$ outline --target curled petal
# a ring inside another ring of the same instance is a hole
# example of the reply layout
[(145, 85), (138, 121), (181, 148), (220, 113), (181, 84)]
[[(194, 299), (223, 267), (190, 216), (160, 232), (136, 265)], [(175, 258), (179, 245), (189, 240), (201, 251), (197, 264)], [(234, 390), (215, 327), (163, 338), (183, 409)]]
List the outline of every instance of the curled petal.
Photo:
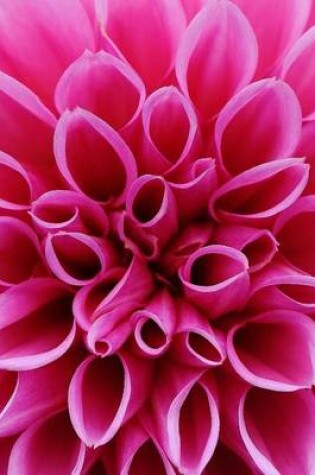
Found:
[(72, 188), (83, 193), (94, 200), (111, 206), (121, 204), (124, 200), (127, 189), (136, 177), (137, 173), (134, 158), (128, 147), (118, 133), (107, 124), (91, 113), (82, 109), (76, 108), (73, 112), (66, 111), (58, 123), (55, 134), (55, 155), (60, 172)]
[(176, 51), (186, 25), (186, 18), (180, 0), (157, 0), (153, 3), (149, 3), (145, 0), (139, 0), (135, 3), (131, 3), (127, 0), (105, 0), (107, 17), (105, 21), (106, 32), (115, 43), (126, 58), (139, 74), (150, 91), (161, 85), (168, 75), (174, 64)]
[[(315, 231), (314, 222), (315, 224), (315, 195), (310, 195), (300, 199), (291, 207), (285, 212), (280, 215), (275, 224), (274, 231), (276, 237), (280, 245), (279, 250), (289, 263), (301, 270), (315, 276), (315, 251), (314, 247)], [(298, 239), (296, 234), (298, 230)]]
[[(216, 151), (221, 167), (230, 175), (236, 175), (254, 166), (276, 159), (290, 157), (294, 151), (300, 138), (302, 123), (302, 116), (300, 104), (292, 89), (284, 82), (273, 79), (265, 79), (249, 85), (241, 91), (229, 101), (220, 113), (215, 125), (214, 136)], [(244, 138), (244, 130), (246, 130), (246, 138)]]
[[(181, 473), (202, 473), (214, 451), (218, 440), (219, 432), (219, 419), (218, 404), (215, 385), (209, 376), (200, 379), (202, 372), (178, 366), (167, 365), (159, 371), (159, 378), (152, 396), (153, 421), (149, 420), (149, 431), (161, 446), (171, 461)], [(196, 434), (193, 440), (191, 434)], [(145, 420), (145, 427), (148, 422)]]
[(151, 300), (147, 304), (144, 309), (139, 310), (133, 314), (132, 321), (134, 328), (134, 339), (138, 350), (141, 354), (151, 358), (160, 356), (167, 351), (173, 335), (176, 323), (176, 309), (175, 304), (170, 294), (166, 290), (162, 290), (153, 296)]
[(142, 107), (145, 97), (145, 89), (141, 80), (129, 65), (102, 50), (95, 54), (85, 50), (85, 53), (77, 60), (71, 64), (69, 68), (65, 71), (58, 83), (55, 94), (57, 107), (60, 113), (64, 112), (67, 109), (73, 109), (78, 106), (90, 111), (102, 119), (115, 129), (120, 129), (125, 127), (131, 123), (138, 115)]
[(141, 259), (151, 261), (156, 260), (159, 256), (159, 245), (157, 236), (147, 233), (145, 229), (125, 212), (122, 212), (117, 221), (118, 229), (118, 233), (126, 249), (130, 249), (133, 253), (135, 255)]
[(302, 390), (289, 393), (280, 393), (256, 388), (252, 388), (245, 392), (240, 401), (238, 412), (239, 416), (239, 429), (244, 443), (255, 463), (263, 473), (267, 473), (271, 475), (279, 475), (285, 473), (289, 475), (295, 475), (299, 473), (311, 473), (314, 466), (315, 434), (314, 404), (315, 404), (314, 396), (310, 390)]
[[(0, 6), (0, 27), (3, 32), (0, 51), (0, 69), (15, 77), (36, 92), (47, 105), (54, 108), (52, 93), (55, 88), (58, 79), (66, 67), (83, 52), (85, 48), (93, 48), (94, 42), (92, 29), (86, 13), (81, 3), (75, 0), (68, 0), (62, 4), (57, 3), (53, 0), (44, 0), (39, 3), (35, 3), (31, 0), (3, 0)], [(8, 25), (13, 25), (9, 29)]]
[(160, 176), (148, 175), (143, 175), (134, 181), (128, 192), (126, 204), (126, 209), (127, 213), (146, 233), (157, 237), (160, 248), (164, 246), (175, 233), (177, 230), (177, 206), (171, 189), (168, 183)]
[(14, 217), (0, 216), (0, 285), (8, 287), (22, 282), (32, 277), (36, 269), (42, 261), (38, 238), (34, 231), (24, 222)]
[(255, 386), (277, 391), (293, 391), (307, 387), (311, 387), (315, 380), (314, 352), (315, 344), (315, 323), (308, 317), (301, 313), (287, 310), (273, 310), (259, 315), (245, 322), (233, 327), (228, 336), (227, 343), (228, 357), (235, 370), (244, 379)]
[(142, 113), (143, 131), (140, 156), (138, 158), (139, 168), (142, 172), (157, 173), (173, 172), (189, 160), (195, 157), (200, 141), (197, 116), (189, 100), (183, 95), (173, 86), (169, 86), (154, 91), (147, 99), (144, 105)]
[(209, 245), (198, 250), (191, 255), (184, 266), (179, 271), (179, 276), (184, 288), (185, 296), (195, 304), (206, 312), (206, 316), (212, 319), (216, 318), (224, 313), (242, 308), (245, 304), (249, 295), (249, 288), (248, 261), (244, 254), (237, 250), (227, 246), (217, 245)]
[(81, 232), (98, 236), (108, 235), (109, 225), (107, 217), (104, 211), (99, 204), (78, 192), (66, 190), (52, 190), (41, 195), (37, 200), (32, 203), (30, 214), (37, 229), (44, 234), (62, 231)]
[(303, 31), (307, 22), (310, 10), (312, 0), (270, 0), (266, 2), (263, 0), (233, 0), (242, 10), (250, 22), (257, 38), (259, 50), (259, 59), (256, 73), (256, 77), (261, 77), (270, 75), (275, 67), (279, 64), (283, 57), (290, 47)]
[(2, 152), (0, 152), (0, 172), (1, 176), (0, 189), (0, 208), (12, 210), (24, 210), (30, 207), (32, 196), (32, 184), (26, 170), (19, 162), (9, 155)]
[[(210, 0), (189, 25), (181, 42), (176, 63), (176, 75), (181, 88), (186, 95), (190, 97), (197, 108), (205, 118), (209, 119), (218, 113), (222, 107), (236, 92), (249, 83), (255, 72), (258, 54), (256, 38), (249, 23), (244, 15), (233, 3), (224, 1)], [(235, 56), (235, 41), (238, 45), (237, 52), (239, 56)]]
[(241, 457), (231, 449), (224, 444), (223, 443), (219, 443), (215, 451), (213, 456), (205, 469), (203, 475), (225, 475), (230, 473), (234, 475), (259, 475), (253, 471)]
[(8, 475), (32, 475), (37, 472), (47, 475), (53, 475), (57, 472), (61, 475), (66, 475), (80, 473), (83, 465), (86, 450), (84, 445), (77, 437), (73, 429), (67, 412), (61, 412), (43, 420), (42, 419), (28, 428), (18, 439), (13, 448), (9, 462)]
[(176, 328), (172, 343), (171, 356), (180, 363), (184, 363), (188, 365), (204, 367), (213, 367), (221, 365), (224, 361), (226, 356), (225, 345), (222, 336), (217, 332), (213, 330), (208, 322), (200, 312), (187, 302), (177, 302), (178, 315)]
[[(210, 201), (210, 211), (213, 216), (220, 221), (235, 222), (247, 224), (255, 222), (259, 222), (275, 216), (293, 204), (302, 193), (308, 181), (309, 167), (302, 159), (295, 159), (284, 159), (262, 164), (248, 170), (235, 177), (220, 187), (213, 195)], [(269, 193), (272, 188), (273, 193)]]
[(97, 281), (98, 277), (114, 265), (116, 258), (116, 254), (112, 244), (107, 240), (92, 237), (82, 233), (68, 232), (61, 231), (54, 234), (49, 234), (45, 241), (45, 254), (47, 263), (54, 274), (61, 280), (68, 284), (79, 286), (90, 284)]
[(255, 272), (261, 269), (271, 262), (278, 249), (278, 244), (274, 236), (269, 230), (263, 229), (257, 229), (244, 226), (220, 226), (215, 234), (214, 238), (215, 242), (232, 247), (241, 251), (248, 259), (250, 272)]
[(153, 289), (153, 282), (151, 274), (146, 265), (134, 257), (128, 268), (124, 269), (118, 268), (110, 271), (97, 283), (85, 286), (78, 291), (74, 299), (73, 306), (73, 313), (78, 324), (87, 332), (94, 321), (102, 315), (107, 314), (116, 309), (123, 308), (128, 304), (131, 313), (143, 305)]
[(144, 359), (140, 359), (128, 352), (114, 355), (102, 359), (90, 357), (81, 364), (74, 375), (69, 390), (69, 409), (72, 423), (79, 437), (89, 446), (97, 447), (106, 443), (111, 440), (123, 424), (135, 414), (142, 405), (149, 393), (151, 380), (151, 365)]
[(72, 315), (71, 303), (72, 297), (68, 289), (55, 279), (47, 278), (34, 278), (10, 289), (0, 295), (0, 368), (10, 370), (27, 370), (43, 366), (59, 358), (67, 351), (74, 339), (76, 327)]

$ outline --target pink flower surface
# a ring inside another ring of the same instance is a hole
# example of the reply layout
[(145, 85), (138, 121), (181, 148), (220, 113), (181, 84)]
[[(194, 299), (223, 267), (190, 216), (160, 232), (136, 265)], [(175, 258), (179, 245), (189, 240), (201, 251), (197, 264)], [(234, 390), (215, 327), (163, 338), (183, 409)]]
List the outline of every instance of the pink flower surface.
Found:
[(315, 0), (0, 0), (0, 475), (315, 475)]

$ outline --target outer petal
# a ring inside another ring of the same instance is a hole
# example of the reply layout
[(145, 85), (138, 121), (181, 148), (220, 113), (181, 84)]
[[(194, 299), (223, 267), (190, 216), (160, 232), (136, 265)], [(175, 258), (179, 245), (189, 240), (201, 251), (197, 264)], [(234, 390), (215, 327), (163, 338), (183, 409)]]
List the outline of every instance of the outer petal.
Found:
[[(206, 119), (213, 118), (230, 97), (251, 81), (256, 68), (257, 58), (257, 46), (255, 36), (246, 18), (238, 8), (230, 2), (214, 0), (210, 0), (189, 25), (182, 40), (179, 50), (176, 65), (177, 78), (181, 88), (186, 95), (190, 97), (197, 108)], [(236, 51), (234, 47), (236, 41), (238, 46)], [(235, 52), (240, 56), (235, 57)]]
[(32, 475), (35, 473), (42, 473), (46, 475), (53, 475), (57, 472), (61, 475), (76, 475), (80, 472), (84, 462), (85, 452), (85, 446), (77, 437), (71, 425), (67, 412), (61, 412), (47, 419), (39, 421), (26, 430), (18, 439), (13, 448), (9, 462), (8, 475)]
[(0, 7), (0, 28), (2, 32), (2, 37), (0, 51), (0, 68), (26, 84), (40, 96), (48, 106), (53, 107), (53, 92), (58, 79), (65, 68), (87, 48), (93, 48), (93, 32), (86, 13), (80, 2), (75, 0), (65, 0), (62, 4), (51, 0), (45, 0), (35, 3), (31, 0), (3, 0)]
[(136, 177), (137, 172), (133, 155), (119, 134), (108, 125), (90, 112), (77, 108), (72, 112), (66, 111), (58, 123), (55, 135), (55, 155), (60, 172), (73, 189), (82, 192), (94, 200), (113, 206), (123, 202), (127, 189)]
[(149, 393), (151, 381), (151, 366), (146, 360), (137, 358), (129, 352), (100, 359), (89, 357), (78, 368), (72, 380), (69, 391), (69, 407), (72, 423), (80, 438), (89, 446), (97, 447), (111, 440), (123, 424), (135, 414), (144, 402)]
[(138, 115), (142, 107), (145, 97), (145, 89), (141, 80), (129, 65), (109, 54), (103, 51), (93, 54), (86, 50), (85, 53), (66, 70), (59, 81), (56, 89), (55, 98), (58, 111), (61, 113), (68, 109), (73, 109), (79, 106), (92, 112), (114, 128), (119, 129), (123, 128), (132, 122)]
[(71, 304), (71, 294), (59, 281), (48, 278), (30, 280), (14, 287), (1, 294), (0, 299), (0, 368), (11, 370), (23, 370), (41, 367), (57, 359), (68, 350), (75, 336), (75, 326), (72, 315)]
[(123, 54), (140, 75), (149, 89), (152, 90), (161, 85), (173, 66), (176, 52), (179, 42), (186, 25), (186, 18), (180, 0), (158, 0), (149, 3), (145, 0), (140, 0), (131, 3), (127, 0), (105, 0), (107, 14), (106, 29), (109, 36), (117, 45)]
[(205, 4), (206, 4), (207, 0), (181, 0), (182, 3), (186, 13), (187, 19), (190, 21), (202, 8)]
[(215, 125), (214, 136), (216, 151), (221, 167), (230, 175), (236, 175), (254, 166), (275, 159), (291, 157), (300, 138), (302, 123), (302, 117), (300, 104), (292, 89), (283, 82), (272, 79), (266, 79), (250, 84), (229, 101), (219, 115)]
[[(235, 177), (220, 187), (213, 195), (210, 201), (210, 212), (218, 221), (237, 222), (247, 224), (254, 222), (259, 222), (275, 216), (293, 204), (302, 193), (307, 183), (309, 171), (309, 165), (305, 164), (302, 159), (283, 159), (267, 163), (262, 164), (248, 170)], [(273, 193), (269, 192), (273, 189)]]
[(227, 246), (215, 245), (209, 245), (198, 250), (191, 255), (184, 266), (179, 271), (179, 276), (184, 287), (184, 291), (189, 300), (199, 307), (204, 310), (207, 317), (213, 319), (225, 313), (242, 308), (245, 304), (249, 295), (249, 286), (248, 263), (247, 258), (241, 252)]
[(308, 19), (311, 3), (312, 0), (269, 0), (267, 3), (263, 0), (233, 0), (242, 10), (252, 25), (258, 41), (259, 51), (259, 61), (256, 76), (261, 77), (270, 75), (274, 67), (278, 65), (281, 60), (290, 47), (303, 31)]

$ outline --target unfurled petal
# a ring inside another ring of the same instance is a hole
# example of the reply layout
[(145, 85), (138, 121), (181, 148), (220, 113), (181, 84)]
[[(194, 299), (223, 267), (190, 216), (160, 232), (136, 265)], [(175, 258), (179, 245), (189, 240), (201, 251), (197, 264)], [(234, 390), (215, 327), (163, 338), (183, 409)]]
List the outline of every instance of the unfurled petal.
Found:
[(224, 171), (231, 175), (236, 175), (256, 165), (273, 160), (292, 156), (301, 134), (302, 120), (301, 108), (298, 100), (293, 91), (286, 83), (272, 79), (264, 79), (264, 80), (250, 84), (229, 101), (219, 115), (215, 127), (214, 136), (216, 151), (220, 164)]
[(72, 112), (66, 111), (58, 123), (55, 134), (55, 152), (58, 168), (72, 189), (82, 192), (89, 197), (110, 206), (121, 204), (125, 197), (126, 191), (137, 174), (135, 161), (131, 152), (123, 140), (116, 131), (96, 116), (85, 110), (77, 108)]
[[(203, 116), (208, 119), (216, 115), (230, 97), (250, 82), (255, 72), (257, 60), (257, 48), (256, 39), (252, 29), (246, 18), (238, 8), (230, 2), (219, 2), (215, 0), (209, 0), (204, 7), (189, 25), (181, 42), (176, 63), (176, 73), (179, 84), (184, 93), (189, 97)], [(237, 41), (237, 50), (233, 47)]]
[(184, 290), (186, 296), (197, 306), (202, 308), (208, 317), (213, 319), (225, 313), (242, 308), (245, 304), (249, 296), (249, 288), (248, 261), (245, 255), (239, 251), (228, 246), (216, 245), (208, 245), (191, 254), (185, 265), (180, 269), (179, 274)]
[(113, 267), (116, 261), (116, 253), (113, 246), (108, 240), (92, 237), (82, 233), (60, 231), (55, 234), (49, 234), (45, 240), (45, 255), (47, 263), (54, 275), (67, 284), (80, 286), (90, 284), (97, 281), (100, 275)]
[(131, 418), (141, 407), (149, 393), (151, 381), (151, 366), (149, 362), (133, 355), (129, 352), (118, 354), (101, 359), (90, 357), (79, 366), (71, 382), (69, 392), (69, 407), (72, 423), (80, 438), (89, 446), (97, 447), (104, 444), (113, 438), (124, 422)]
[(153, 296), (144, 308), (134, 313), (132, 317), (132, 321), (134, 329), (134, 338), (137, 349), (141, 354), (147, 357), (159, 357), (168, 350), (176, 325), (176, 308), (175, 303), (168, 291), (162, 290)]
[(131, 123), (138, 115), (142, 107), (145, 97), (145, 89), (141, 80), (129, 65), (102, 50), (95, 54), (86, 51), (78, 60), (71, 64), (69, 68), (65, 71), (58, 84), (56, 90), (56, 104), (60, 114), (67, 109), (73, 109), (78, 106), (88, 110), (102, 119), (115, 129), (120, 129)]
[(12, 285), (18, 284), (32, 277), (42, 260), (38, 238), (34, 231), (25, 223), (16, 218), (12, 217), (0, 216), (0, 285), (8, 287)]
[(258, 66), (256, 74), (257, 77), (270, 76), (275, 67), (279, 64), (283, 57), (290, 47), (303, 31), (306, 25), (308, 18), (312, 0), (268, 0), (268, 3), (264, 0), (233, 0), (243, 11), (252, 26), (258, 41), (259, 53), (259, 57)]
[(53, 92), (58, 79), (66, 67), (83, 52), (85, 48), (94, 48), (93, 32), (85, 10), (79, 1), (73, 0), (67, 0), (61, 4), (52, 0), (45, 0), (35, 3), (31, 0), (3, 0), (0, 6), (0, 28), (3, 33), (0, 48), (0, 69), (22, 81), (36, 93), (48, 106), (53, 107)]
[(62, 412), (43, 420), (41, 420), (28, 428), (18, 439), (13, 448), (9, 462), (8, 475), (32, 475), (35, 473), (42, 473), (46, 475), (52, 475), (56, 473), (63, 475), (75, 474), (80, 472), (84, 462), (84, 458), (86, 449), (84, 445), (77, 436), (73, 429), (67, 412)]
[(67, 351), (74, 339), (75, 333), (75, 325), (73, 320), (71, 306), (72, 296), (68, 289), (55, 279), (47, 278), (30, 279), (10, 289), (0, 295), (0, 368), (10, 370), (26, 370), (41, 367), (59, 358)]
[[(215, 449), (218, 440), (219, 430), (219, 423), (218, 402), (214, 383), (209, 375), (200, 379), (202, 372), (179, 366), (170, 364), (159, 370), (159, 377), (152, 395), (152, 420), (149, 419), (149, 430), (166, 453), (171, 461), (181, 473), (201, 473), (210, 459)], [(146, 427), (147, 422), (144, 418)]]
[(269, 230), (252, 228), (244, 226), (231, 226), (228, 225), (219, 227), (214, 236), (215, 242), (225, 245), (227, 245), (239, 250), (247, 257), (249, 264), (249, 272), (255, 272), (261, 269), (271, 262), (278, 249), (278, 244), (274, 236)]
[(142, 116), (143, 129), (141, 141), (141, 149), (140, 154), (137, 158), (139, 169), (142, 173), (171, 173), (178, 169), (186, 162), (196, 157), (199, 148), (200, 140), (197, 116), (189, 100), (183, 95), (173, 86), (168, 86), (154, 91), (147, 99), (143, 107)]
[(311, 387), (315, 380), (314, 352), (315, 344), (315, 323), (308, 317), (301, 313), (287, 310), (273, 310), (259, 315), (233, 327), (229, 334), (227, 341), (228, 357), (235, 370), (243, 379), (256, 386), (277, 391), (293, 391), (307, 387)]
[(135, 3), (131, 3), (127, 0), (103, 0), (106, 6), (107, 16), (105, 28), (109, 36), (117, 45), (122, 53), (139, 74), (144, 81), (149, 90), (161, 86), (171, 70), (174, 63), (177, 48), (186, 25), (186, 18), (180, 0), (159, 0), (149, 3), (145, 0), (139, 0)]
[[(275, 216), (282, 212), (294, 203), (302, 193), (307, 183), (309, 171), (309, 165), (305, 164), (302, 159), (295, 159), (284, 159), (262, 164), (248, 170), (235, 177), (220, 187), (213, 195), (210, 201), (210, 209), (211, 215), (220, 221), (229, 222), (235, 222), (246, 224), (262, 221)], [(273, 189), (273, 193), (269, 192)]]
[(181, 0), (181, 2), (183, 6), (186, 13), (187, 18), (189, 21), (200, 11), (202, 7), (206, 4), (207, 0)]
[(204, 367), (214, 367), (223, 363), (226, 357), (225, 350), (225, 344), (222, 336), (217, 332), (212, 329), (205, 317), (195, 308), (187, 302), (183, 301), (177, 301), (177, 325), (172, 343), (171, 356), (180, 363), (184, 363), (188, 365)]
[(53, 233), (60, 231), (83, 232), (97, 236), (103, 236), (108, 234), (109, 225), (107, 217), (104, 211), (99, 204), (78, 192), (66, 190), (52, 190), (41, 195), (37, 200), (32, 203), (30, 214), (36, 227), (42, 234)]

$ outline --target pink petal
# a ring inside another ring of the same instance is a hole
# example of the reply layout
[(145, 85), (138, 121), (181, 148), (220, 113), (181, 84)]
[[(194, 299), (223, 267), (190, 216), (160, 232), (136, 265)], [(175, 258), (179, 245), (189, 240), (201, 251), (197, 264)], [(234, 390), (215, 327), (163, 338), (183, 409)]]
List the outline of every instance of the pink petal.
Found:
[(270, 0), (266, 3), (265, 0), (233, 0), (242, 10), (250, 22), (252, 26), (258, 41), (259, 51), (259, 59), (256, 77), (261, 77), (270, 75), (272, 71), (280, 62), (283, 57), (290, 47), (303, 31), (307, 21), (312, 0)]
[(118, 234), (126, 249), (132, 250), (133, 254), (142, 260), (146, 260), (151, 261), (156, 260), (159, 256), (159, 245), (157, 236), (146, 232), (146, 229), (144, 228), (124, 211), (119, 216), (117, 223)]
[[(278, 218), (274, 228), (275, 235), (280, 245), (279, 250), (289, 263), (305, 272), (315, 275), (315, 251), (314, 246), (315, 230), (314, 226), (315, 218), (315, 196), (311, 195), (300, 199), (290, 208)], [(298, 229), (298, 239), (296, 234)]]
[(28, 428), (18, 439), (13, 448), (9, 462), (8, 475), (33, 475), (38, 472), (47, 475), (59, 474), (66, 475), (80, 473), (84, 461), (85, 451), (84, 444), (77, 437), (72, 427), (67, 412), (61, 412), (45, 420), (41, 420)]
[(156, 90), (147, 98), (142, 111), (143, 132), (141, 148), (141, 152), (138, 159), (139, 168), (142, 173), (169, 173), (173, 172), (195, 156), (198, 150), (200, 140), (197, 117), (195, 112), (189, 100), (184, 96), (173, 86), (170, 86)]
[(303, 390), (290, 393), (281, 393), (254, 388), (244, 394), (240, 401), (239, 412), (239, 426), (242, 437), (248, 451), (261, 471), (273, 475), (278, 475), (282, 474), (291, 475), (312, 473), (314, 465), (315, 435), (314, 404), (314, 396), (310, 390)]
[(65, 353), (72, 343), (75, 336), (75, 324), (73, 320), (71, 306), (71, 293), (59, 282), (50, 278), (39, 278), (29, 280), (10, 289), (0, 295), (0, 368), (11, 370), (26, 370), (41, 367), (57, 359)]
[(106, 122), (115, 129), (120, 129), (128, 125), (138, 116), (143, 104), (145, 97), (145, 89), (141, 80), (129, 65), (111, 55), (101, 51), (95, 54), (85, 50), (83, 55), (77, 60), (71, 64), (69, 68), (65, 71), (58, 83), (55, 94), (56, 105), (60, 114), (67, 109), (74, 109), (77, 105), (92, 112)]
[(72, 112), (66, 111), (58, 122), (55, 135), (55, 152), (58, 168), (72, 189), (82, 192), (90, 198), (108, 205), (121, 204), (125, 198), (126, 190), (137, 176), (136, 166), (131, 152), (118, 133), (100, 119), (89, 112), (82, 109), (77, 108)]
[(301, 139), (297, 147), (295, 152), (295, 156), (305, 156), (307, 161), (310, 165), (310, 173), (308, 183), (306, 188), (303, 194), (315, 194), (315, 150), (313, 144), (314, 137), (315, 133), (315, 120), (310, 120), (303, 123)]
[(139, 0), (135, 3), (131, 3), (127, 0), (105, 0), (107, 13), (106, 30), (109, 36), (117, 45), (123, 54), (139, 74), (147, 86), (151, 90), (161, 85), (169, 73), (174, 63), (176, 51), (181, 37), (186, 25), (185, 15), (180, 0), (157, 0), (153, 3), (149, 3), (145, 0)]
[(251, 84), (241, 91), (227, 103), (219, 115), (215, 127), (215, 145), (219, 161), (224, 170), (231, 175), (236, 175), (252, 167), (268, 161), (291, 156), (300, 138), (302, 122), (301, 108), (299, 102), (292, 89), (286, 83), (272, 79), (267, 79)]
[[(314, 69), (315, 37), (315, 28), (313, 27), (300, 37), (294, 45), (285, 58), (283, 64), (281, 71), (281, 76), (294, 90), (301, 104), (303, 115), (306, 119), (311, 119), (315, 118), (315, 102), (312, 96), (312, 88), (315, 78)], [(301, 70), (304, 73), (301, 75)]]
[(227, 343), (228, 357), (235, 370), (243, 379), (256, 386), (277, 391), (292, 391), (311, 386), (315, 380), (314, 352), (315, 344), (315, 324), (312, 320), (301, 313), (285, 310), (273, 310), (259, 315), (245, 322), (233, 327), (228, 336)]
[(207, 317), (212, 319), (216, 318), (224, 313), (242, 308), (245, 304), (249, 295), (249, 286), (248, 263), (247, 258), (241, 252), (229, 247), (220, 245), (208, 245), (191, 254), (185, 265), (179, 270), (179, 276), (184, 288), (184, 292), (188, 299), (205, 311)]
[(60, 231), (53, 235), (49, 234), (45, 240), (45, 256), (48, 265), (57, 278), (68, 284), (79, 286), (90, 284), (97, 281), (100, 275), (111, 268), (115, 264), (116, 256), (113, 246), (110, 242), (104, 239), (95, 238), (82, 233), (68, 232)]
[(151, 367), (147, 361), (138, 359), (129, 352), (100, 359), (89, 357), (78, 368), (71, 382), (69, 392), (69, 407), (72, 423), (80, 438), (89, 446), (97, 447), (111, 440), (124, 422), (131, 418), (138, 410), (144, 402), (150, 389), (151, 375)]
[(104, 236), (108, 234), (109, 226), (108, 220), (106, 214), (99, 204), (89, 199), (84, 195), (78, 192), (65, 190), (52, 190), (43, 194), (35, 201), (33, 201), (30, 214), (37, 229), (44, 234), (48, 232), (53, 233), (61, 231), (81, 232), (98, 236)]
[[(233, 178), (218, 189), (213, 195), (210, 201), (210, 211), (213, 216), (220, 221), (235, 222), (246, 224), (262, 221), (275, 216), (293, 204), (302, 193), (307, 183), (309, 170), (309, 165), (305, 164), (302, 159), (295, 159), (284, 159), (262, 164), (248, 170)], [(269, 193), (272, 188), (273, 193)]]
[[(256, 68), (257, 58), (257, 46), (255, 36), (246, 18), (238, 8), (230, 2), (219, 2), (215, 0), (210, 0), (189, 25), (182, 40), (177, 57), (176, 70), (177, 78), (181, 88), (186, 95), (190, 97), (192, 101), (204, 117), (208, 119), (216, 115), (229, 98), (251, 81)], [(237, 56), (235, 56), (235, 42), (237, 42)]]
[(8, 473), (8, 465), (11, 452), (13, 445), (15, 442), (15, 438), (3, 438), (2, 440), (1, 438), (0, 449), (0, 475), (7, 475)]
[(32, 277), (41, 260), (40, 250), (38, 238), (34, 231), (25, 223), (14, 217), (0, 216), (0, 285), (7, 286), (18, 284)]
[(139, 310), (133, 314), (132, 319), (134, 330), (134, 338), (137, 350), (146, 357), (158, 357), (167, 351), (173, 336), (176, 323), (176, 309), (175, 304), (170, 294), (164, 289), (154, 295), (143, 309)]
[(0, 69), (15, 77), (36, 92), (48, 106), (53, 107), (53, 99), (52, 94), (58, 79), (66, 67), (83, 52), (85, 48), (93, 48), (93, 32), (86, 13), (80, 2), (75, 0), (68, 0), (61, 4), (51, 0), (44, 0), (35, 5), (32, 0), (3, 0), (0, 7), (0, 27), (3, 32), (0, 51)]
[(219, 443), (215, 450), (214, 454), (206, 468), (203, 475), (225, 475), (229, 474), (238, 475), (254, 475), (254, 473), (245, 462), (242, 458), (222, 443)]
[(248, 259), (250, 272), (255, 272), (261, 269), (271, 262), (278, 249), (278, 244), (274, 236), (269, 230), (263, 229), (257, 229), (244, 226), (220, 226), (214, 236), (214, 242), (233, 247), (241, 251)]
[(188, 20), (190, 21), (202, 8), (205, 4), (206, 4), (207, 0), (181, 0), (182, 3)]
[(0, 170), (1, 178), (0, 187), (0, 208), (15, 210), (29, 209), (32, 196), (32, 185), (26, 170), (19, 162), (9, 155), (5, 154), (4, 152), (0, 152)]

